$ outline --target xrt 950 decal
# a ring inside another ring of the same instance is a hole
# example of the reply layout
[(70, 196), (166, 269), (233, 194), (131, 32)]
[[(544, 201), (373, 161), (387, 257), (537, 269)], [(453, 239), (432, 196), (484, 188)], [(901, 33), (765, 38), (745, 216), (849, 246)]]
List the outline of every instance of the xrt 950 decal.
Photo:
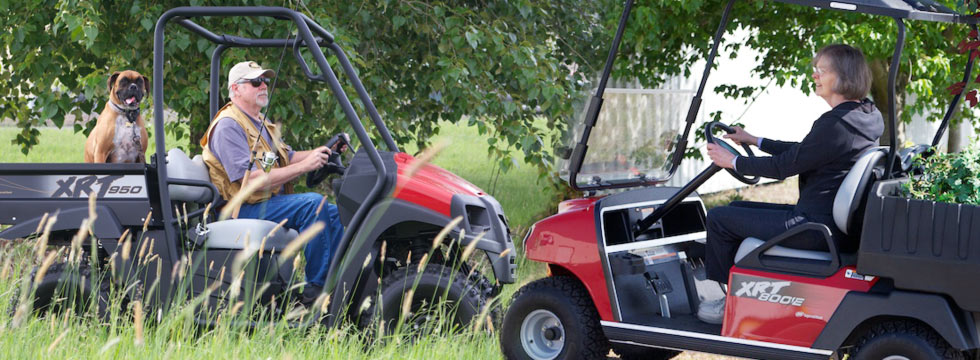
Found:
[(144, 175), (78, 175), (66, 176), (50, 175), (36, 176), (18, 175), (16, 176), (0, 176), (0, 198), (88, 198), (92, 196), (99, 198), (147, 198)]

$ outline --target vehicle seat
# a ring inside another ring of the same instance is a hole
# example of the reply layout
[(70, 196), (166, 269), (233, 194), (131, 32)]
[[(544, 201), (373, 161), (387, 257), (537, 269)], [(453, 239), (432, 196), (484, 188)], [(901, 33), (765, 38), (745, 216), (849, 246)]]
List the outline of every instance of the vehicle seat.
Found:
[[(859, 232), (869, 189), (875, 179), (880, 177), (880, 171), (875, 171), (876, 168), (880, 168), (887, 153), (887, 147), (877, 147), (868, 151), (859, 158), (851, 168), (845, 177), (835, 197), (833, 208), (833, 217), (838, 228), (846, 235), (854, 235)], [(769, 256), (810, 260), (831, 261), (833, 256), (830, 252), (822, 251), (796, 249), (784, 246), (774, 245), (762, 254)], [(736, 252), (735, 264), (767, 242), (757, 238), (749, 237), (743, 241)], [(773, 239), (781, 238), (790, 233), (799, 231), (791, 229)]]
[[(180, 148), (174, 148), (167, 152), (167, 176), (170, 178), (196, 180), (210, 182), (209, 173), (201, 155), (197, 155), (192, 159), (187, 156)], [(205, 203), (211, 200), (212, 196), (209, 189), (204, 187), (181, 185), (169, 185), (168, 189), (172, 201), (179, 201), (201, 203)]]
[(206, 230), (204, 234), (200, 234), (196, 229), (188, 230), (189, 236), (195, 243), (201, 244), (210, 249), (257, 249), (261, 247), (268, 251), (274, 250), (281, 251), (299, 235), (295, 229), (276, 228), (278, 224), (272, 221), (257, 219), (230, 219), (210, 223), (205, 226)]
[[(209, 223), (201, 229), (194, 227), (188, 230), (188, 237), (198, 244), (208, 248), (221, 249), (243, 249), (247, 246), (256, 249), (263, 245), (263, 240), (278, 224), (272, 221), (257, 219), (229, 219)], [(167, 173), (169, 178), (196, 180), (210, 182), (209, 173), (200, 154), (190, 159), (181, 149), (174, 148), (167, 152)], [(181, 185), (169, 185), (170, 196), (173, 201), (180, 201), (198, 203), (205, 203), (213, 199), (210, 189), (205, 187)], [(290, 242), (298, 236), (297, 230), (279, 228), (265, 240), (264, 250), (282, 250)]]

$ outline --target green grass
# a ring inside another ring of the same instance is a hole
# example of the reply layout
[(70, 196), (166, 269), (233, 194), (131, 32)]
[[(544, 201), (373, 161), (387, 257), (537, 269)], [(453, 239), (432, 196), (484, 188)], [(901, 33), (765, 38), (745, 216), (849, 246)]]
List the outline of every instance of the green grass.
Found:
[[(68, 128), (62, 129), (47, 127), (39, 128), (40, 133), (39, 142), (27, 155), (23, 154), (19, 145), (15, 145), (11, 142), (20, 131), (15, 127), (0, 127), (0, 163), (80, 163), (84, 161), (84, 150), (86, 138), (82, 133), (75, 133)], [(186, 147), (188, 139), (178, 142), (173, 136), (168, 134), (166, 141), (168, 150), (176, 145)], [(154, 154), (156, 149), (152, 141), (148, 144), (147, 156)]]
[[(519, 161), (517, 166), (506, 173), (501, 173), (493, 186), (494, 174), (494, 161), (488, 158), (486, 150), (486, 137), (479, 135), (475, 127), (442, 123), (440, 134), (431, 141), (435, 144), (441, 142), (447, 144), (444, 149), (432, 162), (462, 177), (495, 197), (502, 205), (510, 221), (521, 234), (534, 221), (554, 207), (550, 202), (553, 194), (544, 182), (538, 180), (536, 167)], [(0, 127), (0, 163), (65, 163), (82, 162), (85, 139), (84, 135), (66, 129), (40, 128), (41, 135), (39, 143), (25, 156), (17, 145), (11, 144), (19, 130), (14, 127)], [(167, 148), (187, 145), (187, 137), (178, 142), (168, 133)], [(156, 152), (152, 142), (146, 151), (148, 156)], [(417, 150), (413, 147), (408, 147), (405, 151), (413, 153)]]
[[(538, 169), (532, 165), (521, 162), (507, 172), (495, 177), (494, 161), (488, 158), (486, 147), (486, 137), (479, 134), (475, 127), (445, 123), (440, 123), (440, 134), (432, 140), (433, 145), (442, 141), (446, 146), (432, 162), (437, 165), (455, 173), (490, 194), (500, 202), (509, 220), (516, 229), (515, 233), (523, 234), (526, 229), (543, 214), (553, 211), (556, 204), (551, 204), (553, 193), (543, 179), (538, 181)], [(405, 151), (414, 152), (414, 147)]]
[[(129, 312), (116, 311), (107, 324), (94, 319), (90, 308), (86, 314), (29, 319), (18, 326), (13, 326), (8, 305), (36, 262), (27, 241), (12, 245), (0, 242), (0, 358), (221, 358), (307, 358), (348, 359), (355, 358), (500, 359), (496, 336), (483, 332), (464, 331), (450, 334), (433, 334), (414, 339), (396, 336), (385, 341), (366, 340), (360, 330), (351, 328), (327, 329), (290, 329), (279, 323), (252, 332), (229, 325), (219, 325), (211, 329), (187, 326), (188, 319), (175, 312), (170, 313), (158, 323), (147, 328), (143, 345), (136, 342), (136, 327)], [(530, 165), (522, 163), (510, 171), (500, 175), (493, 187), (493, 160), (486, 155), (485, 140), (473, 127), (444, 125), (440, 135), (433, 142), (445, 141), (449, 145), (433, 162), (468, 180), (497, 198), (515, 229), (515, 241), (519, 241), (532, 222), (553, 210), (551, 187), (537, 180), (537, 170)], [(42, 163), (81, 162), (85, 137), (68, 130), (42, 128), (40, 142), (27, 157), (11, 141), (18, 129), (0, 127), (0, 163), (20, 162)], [(519, 253), (518, 284), (506, 286), (502, 298), (509, 298), (519, 285), (542, 275), (541, 265), (526, 262)], [(172, 139), (168, 139), (168, 148), (178, 144)]]

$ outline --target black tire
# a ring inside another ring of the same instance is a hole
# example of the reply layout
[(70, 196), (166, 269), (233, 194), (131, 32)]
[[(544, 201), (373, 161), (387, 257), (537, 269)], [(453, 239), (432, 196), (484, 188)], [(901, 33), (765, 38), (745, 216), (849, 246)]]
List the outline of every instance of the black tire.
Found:
[(32, 271), (26, 289), (19, 288), (12, 299), (11, 314), (16, 313), (20, 298), (20, 291), (27, 291), (33, 298), (32, 311), (40, 315), (61, 313), (71, 307), (75, 309), (76, 313), (84, 313), (95, 297), (96, 314), (99, 320), (106, 320), (109, 315), (109, 281), (105, 279), (93, 279), (90, 267), (84, 263), (74, 268), (65, 263), (58, 263), (50, 266), (37, 284), (33, 283), (40, 268), (35, 267)]
[[(537, 280), (526, 285), (514, 294), (513, 301), (505, 315), (500, 337), (500, 346), (505, 358), (514, 360), (535, 359), (605, 359), (609, 351), (610, 345), (601, 328), (597, 311), (588, 293), (577, 280), (569, 277), (557, 276)], [(527, 347), (521, 333), (523, 328), (539, 328), (539, 319), (546, 319), (553, 315), (559, 322), (544, 326), (548, 328), (540, 333), (530, 332), (526, 334)], [(533, 341), (542, 338), (546, 340), (548, 344)], [(558, 340), (562, 340), (560, 344), (554, 345)]]
[(613, 349), (620, 358), (624, 360), (669, 360), (682, 353), (679, 351), (639, 346), (618, 345), (614, 345)]
[(402, 267), (390, 273), (382, 280), (379, 297), (362, 317), (371, 329), (378, 329), (378, 321), (384, 321), (384, 331), (389, 334), (394, 331), (400, 318), (406, 295), (413, 288), (410, 314), (406, 315), (404, 326), (412, 332), (440, 323), (432, 323), (434, 318), (450, 316), (452, 321), (442, 321), (442, 325), (459, 329), (468, 327), (482, 312), (487, 300), (465, 274), (440, 264), (428, 264), (420, 273), (415, 266)]
[(964, 359), (963, 354), (950, 346), (943, 338), (930, 328), (915, 322), (903, 320), (894, 320), (873, 325), (870, 330), (861, 337), (856, 344), (853, 354), (855, 360), (882, 360), (894, 355), (893, 359), (899, 359), (904, 358), (913, 360), (918, 359), (948, 359), (959, 360)]

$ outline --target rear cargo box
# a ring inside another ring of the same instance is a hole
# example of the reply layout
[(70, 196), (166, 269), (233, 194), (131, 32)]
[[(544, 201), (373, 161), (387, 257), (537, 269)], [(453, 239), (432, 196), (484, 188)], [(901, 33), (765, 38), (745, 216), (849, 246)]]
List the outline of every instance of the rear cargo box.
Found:
[(858, 273), (893, 279), (896, 288), (945, 294), (952, 298), (959, 307), (969, 311), (980, 312), (980, 289), (977, 285), (977, 278), (980, 273), (980, 206), (943, 203), (905, 198), (901, 193), (901, 185), (908, 179), (896, 179), (876, 183), (870, 193), (865, 214), (857, 266)]

